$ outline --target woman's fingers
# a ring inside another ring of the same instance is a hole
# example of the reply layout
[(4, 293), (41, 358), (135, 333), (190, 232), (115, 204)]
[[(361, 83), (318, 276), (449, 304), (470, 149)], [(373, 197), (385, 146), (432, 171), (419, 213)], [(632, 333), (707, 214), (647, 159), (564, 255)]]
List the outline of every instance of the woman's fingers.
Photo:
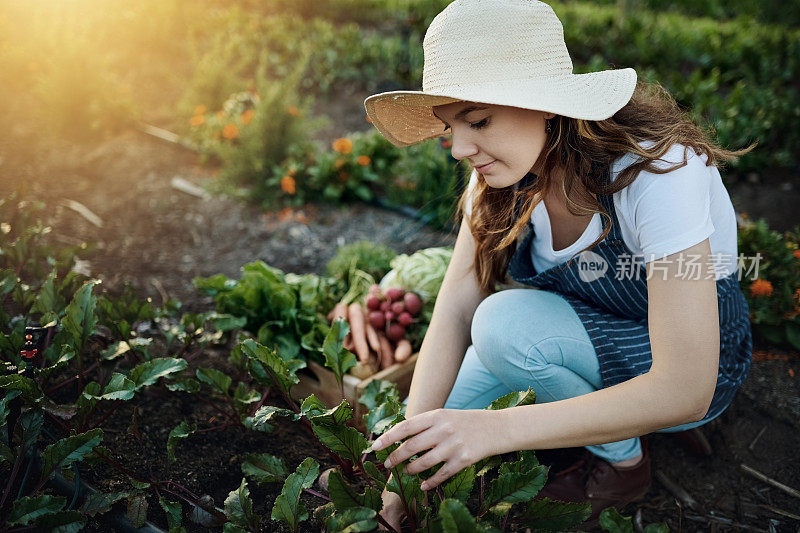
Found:
[(422, 483), (422, 489), (427, 491), (436, 487), (451, 477), (466, 466), (454, 466), (452, 462), (445, 462), (443, 466), (432, 476)]

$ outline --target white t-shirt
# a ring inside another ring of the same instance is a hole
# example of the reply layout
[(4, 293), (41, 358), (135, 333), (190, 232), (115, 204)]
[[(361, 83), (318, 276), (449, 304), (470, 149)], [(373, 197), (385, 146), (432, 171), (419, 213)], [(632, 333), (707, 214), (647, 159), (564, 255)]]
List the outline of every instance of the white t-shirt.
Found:
[[(642, 171), (629, 186), (613, 194), (613, 199), (624, 242), (634, 255), (633, 260), (640, 263), (649, 262), (686, 249), (709, 238), (716, 279), (724, 278), (737, 270), (737, 228), (734, 208), (716, 166), (706, 166), (707, 156), (688, 149), (686, 166), (663, 174)], [(538, 273), (563, 263), (596, 240), (602, 233), (603, 217), (596, 212), (583, 234), (576, 242), (562, 250), (553, 250), (551, 225), (545, 204), (542, 200), (534, 209), (531, 218), (536, 233), (531, 245), (532, 262)], [(674, 144), (663, 157), (652, 163), (659, 169), (667, 168), (683, 161), (684, 145)], [(615, 180), (622, 170), (636, 161), (637, 157), (629, 152), (616, 160), (612, 166), (611, 179)], [(468, 187), (471, 192), (477, 181), (477, 172), (473, 170)], [(465, 212), (468, 217), (471, 212), (471, 202), (467, 202)], [(653, 145), (648, 141), (639, 144), (644, 147)]]

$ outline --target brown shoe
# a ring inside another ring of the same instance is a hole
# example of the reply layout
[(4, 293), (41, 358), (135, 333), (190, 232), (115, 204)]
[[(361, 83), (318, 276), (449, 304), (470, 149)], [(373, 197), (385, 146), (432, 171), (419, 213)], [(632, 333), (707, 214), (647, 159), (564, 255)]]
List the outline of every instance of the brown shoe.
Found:
[(642, 439), (642, 460), (636, 465), (631, 467), (617, 468), (587, 450), (583, 458), (568, 468), (551, 476), (537, 497), (569, 502), (589, 502), (593, 511), (584, 526), (596, 525), (602, 509), (613, 506), (619, 509), (629, 503), (643, 498), (651, 486), (651, 465), (647, 443)]

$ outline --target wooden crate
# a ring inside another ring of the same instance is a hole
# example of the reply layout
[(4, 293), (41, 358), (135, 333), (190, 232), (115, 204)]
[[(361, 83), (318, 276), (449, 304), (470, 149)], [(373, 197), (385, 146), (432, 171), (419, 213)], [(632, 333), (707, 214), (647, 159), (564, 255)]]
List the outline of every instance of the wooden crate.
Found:
[[(364, 426), (362, 417), (366, 410), (364, 406), (358, 402), (366, 387), (375, 379), (383, 379), (396, 384), (400, 394), (400, 399), (404, 400), (408, 394), (418, 354), (414, 353), (404, 363), (397, 363), (372, 375), (365, 379), (359, 379), (349, 373), (343, 376), (345, 398), (354, 412), (354, 425), (363, 430)], [(299, 374), (300, 382), (291, 389), (291, 396), (300, 402), (312, 393), (330, 408), (334, 407), (340, 404), (342, 400), (340, 388), (333, 372), (320, 364), (310, 361), (307, 368), (314, 374), (310, 377), (307, 373)]]

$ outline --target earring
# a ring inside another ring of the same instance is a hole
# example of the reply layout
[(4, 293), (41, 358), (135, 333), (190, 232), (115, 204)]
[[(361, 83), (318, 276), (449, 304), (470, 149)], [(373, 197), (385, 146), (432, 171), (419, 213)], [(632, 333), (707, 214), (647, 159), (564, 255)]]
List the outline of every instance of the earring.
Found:
[(551, 124), (549, 120), (546, 120), (546, 133), (549, 134), (551, 133), (552, 129)]

